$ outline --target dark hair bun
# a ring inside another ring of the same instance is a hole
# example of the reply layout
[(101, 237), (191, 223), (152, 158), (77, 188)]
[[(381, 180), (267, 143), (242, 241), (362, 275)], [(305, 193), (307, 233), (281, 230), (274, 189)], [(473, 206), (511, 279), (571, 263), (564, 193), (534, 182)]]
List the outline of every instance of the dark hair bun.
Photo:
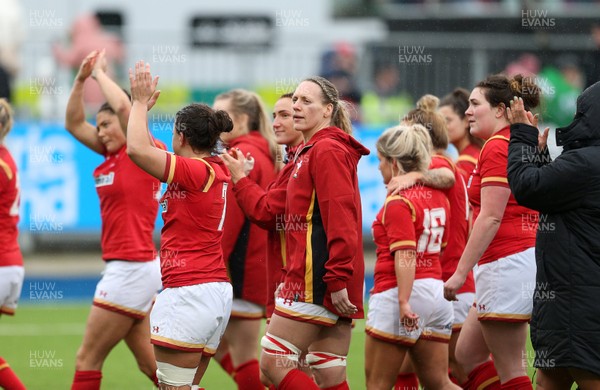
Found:
[(535, 77), (531, 76), (525, 77), (520, 74), (516, 74), (510, 81), (510, 87), (515, 96), (522, 97), (525, 107), (533, 108), (538, 106), (540, 102), (541, 89), (536, 83)]
[(500, 74), (490, 76), (476, 85), (476, 87), (483, 88), (486, 99), (492, 107), (497, 107), (500, 103), (509, 108), (511, 99), (515, 96), (523, 98), (525, 109), (529, 111), (538, 106), (540, 102), (540, 90), (535, 81), (535, 77), (524, 77), (519, 74), (510, 79), (504, 75)]
[(224, 132), (230, 132), (233, 128), (233, 123), (229, 115), (226, 111), (221, 110), (217, 110), (214, 114), (214, 120), (216, 129), (219, 133)]
[(217, 111), (205, 104), (192, 103), (181, 109), (176, 115), (175, 126), (175, 130), (183, 134), (191, 147), (196, 150), (200, 150), (213, 151), (222, 132), (230, 132), (233, 128), (233, 123), (228, 114), (224, 111)]

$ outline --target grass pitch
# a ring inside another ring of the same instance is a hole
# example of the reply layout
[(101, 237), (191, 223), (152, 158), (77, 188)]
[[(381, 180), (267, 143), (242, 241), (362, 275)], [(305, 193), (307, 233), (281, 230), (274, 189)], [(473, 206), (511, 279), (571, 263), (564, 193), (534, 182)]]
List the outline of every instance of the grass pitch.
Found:
[[(23, 305), (18, 308), (15, 317), (4, 316), (0, 317), (0, 356), (4, 357), (30, 390), (50, 390), (69, 389), (73, 378), (76, 352), (81, 342), (90, 305), (89, 303), (64, 303), (60, 304)], [(151, 390), (155, 389), (148, 379), (139, 371), (132, 355), (122, 341), (110, 354), (103, 368), (102, 390)], [(353, 333), (348, 362), (348, 382), (352, 389), (365, 389), (364, 366), (364, 319), (356, 323)], [(228, 377), (215, 362), (211, 363), (201, 385), (209, 390), (220, 389), (236, 389), (235, 383)], [(529, 346), (527, 361), (530, 378), (533, 373), (531, 366), (533, 359), (533, 352)]]

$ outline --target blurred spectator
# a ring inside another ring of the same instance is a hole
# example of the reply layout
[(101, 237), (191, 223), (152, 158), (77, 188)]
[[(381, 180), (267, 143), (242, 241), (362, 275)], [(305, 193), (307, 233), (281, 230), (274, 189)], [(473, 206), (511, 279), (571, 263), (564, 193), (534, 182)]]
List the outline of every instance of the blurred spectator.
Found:
[(508, 64), (503, 72), (510, 78), (518, 74), (520, 74), (526, 77), (534, 77), (539, 72), (540, 68), (540, 61), (536, 55), (529, 53), (524, 53), (515, 61)]
[(360, 106), (362, 95), (361, 91), (356, 86), (352, 76), (350, 73), (344, 70), (338, 70), (330, 73), (326, 78), (334, 84), (338, 91), (340, 99), (348, 103), (349, 107), (347, 107), (350, 115), (353, 122), (361, 122), (361, 115)]
[(585, 66), (586, 76), (586, 87), (588, 87), (600, 80), (600, 23), (594, 23), (591, 29), (591, 38), (593, 42), (594, 46), (594, 50), (590, 51), (586, 56)]
[(333, 45), (333, 49), (327, 51), (322, 55), (320, 75), (332, 82), (339, 92), (339, 98), (349, 104), (348, 109), (353, 122), (361, 121), (360, 104), (362, 94), (357, 86), (356, 80), (357, 60), (356, 49), (350, 43), (344, 42), (339, 42)]
[(377, 69), (374, 78), (374, 89), (363, 94), (361, 101), (361, 105), (364, 123), (372, 125), (394, 125), (399, 123), (401, 118), (413, 107), (413, 101), (409, 94), (401, 90), (400, 85), (400, 77), (398, 68), (396, 64), (383, 64)]
[(16, 76), (20, 68), (20, 49), (25, 37), (25, 32), (22, 8), (19, 0), (2, 0), (0, 8), (0, 98), (5, 98), (10, 101), (12, 93), (12, 82)]
[(557, 127), (561, 127), (565, 126), (571, 122), (575, 114), (577, 97), (581, 94), (584, 84), (584, 76), (581, 70), (578, 57), (572, 54), (563, 54), (556, 59), (556, 66), (546, 66), (539, 75), (538, 84), (542, 90), (542, 118), (545, 123), (552, 123)]
[(353, 45), (347, 42), (339, 42), (334, 44), (333, 48), (327, 51), (322, 55), (320, 75), (324, 77), (329, 76), (332, 72), (339, 71), (345, 71), (354, 76), (357, 69), (357, 59), (356, 50)]
[[(84, 58), (92, 51), (106, 49), (106, 58), (108, 62), (108, 70), (107, 74), (114, 79), (114, 72), (111, 66), (115, 61), (121, 63), (124, 57), (124, 50), (121, 42), (119, 38), (104, 31), (98, 19), (94, 15), (88, 14), (77, 17), (71, 29), (71, 48), (64, 48), (57, 44), (53, 46), (53, 53), (57, 61), (62, 65), (71, 67), (75, 75)], [(99, 107), (105, 100), (101, 91), (97, 84), (87, 80), (84, 89), (84, 100), (87, 104)]]

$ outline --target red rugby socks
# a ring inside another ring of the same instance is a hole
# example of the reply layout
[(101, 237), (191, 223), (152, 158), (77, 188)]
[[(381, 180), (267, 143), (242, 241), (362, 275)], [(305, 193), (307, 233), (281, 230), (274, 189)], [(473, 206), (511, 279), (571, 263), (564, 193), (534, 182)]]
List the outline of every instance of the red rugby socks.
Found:
[(70, 390), (99, 390), (102, 377), (101, 371), (76, 371), (72, 385)]
[(219, 361), (218, 362), (222, 368), (226, 371), (228, 375), (233, 376), (234, 372), (234, 369), (231, 356), (229, 352), (223, 356), (221, 360)]
[(306, 390), (320, 390), (314, 381), (307, 375), (299, 369), (293, 369), (286, 375), (277, 388), (281, 390), (295, 390), (299, 389)]
[(406, 373), (398, 375), (394, 386), (394, 390), (419, 390), (419, 383), (417, 375), (414, 373)]
[(467, 382), (462, 385), (465, 390), (500, 390), (501, 388), (499, 377), (492, 361), (489, 361), (476, 367), (469, 373)]
[(264, 390), (264, 386), (260, 380), (260, 373), (259, 364), (258, 360), (254, 359), (242, 364), (236, 368), (233, 377), (237, 385), (239, 390)]
[(0, 357), (0, 387), (1, 387), (7, 390), (25, 390), (26, 388), (4, 359)]

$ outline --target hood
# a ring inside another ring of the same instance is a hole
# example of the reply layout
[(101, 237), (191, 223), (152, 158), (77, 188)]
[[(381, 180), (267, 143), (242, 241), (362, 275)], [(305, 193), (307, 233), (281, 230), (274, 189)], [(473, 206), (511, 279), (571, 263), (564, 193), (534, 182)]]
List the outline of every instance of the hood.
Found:
[(259, 131), (250, 131), (248, 134), (238, 137), (230, 142), (228, 145), (230, 147), (236, 147), (241, 144), (248, 144), (258, 149), (266, 156), (270, 159), (272, 159), (268, 143), (266, 139), (261, 135)]
[(348, 152), (355, 156), (357, 161), (364, 155), (369, 155), (370, 151), (353, 137), (337, 127), (331, 126), (318, 130), (306, 144), (306, 146), (310, 146), (322, 139), (333, 139), (339, 142), (345, 146)]
[(600, 82), (597, 82), (588, 88), (577, 98), (576, 113), (574, 119), (568, 126), (556, 129), (556, 141), (558, 146), (564, 146), (565, 150), (594, 145), (600, 145)]

